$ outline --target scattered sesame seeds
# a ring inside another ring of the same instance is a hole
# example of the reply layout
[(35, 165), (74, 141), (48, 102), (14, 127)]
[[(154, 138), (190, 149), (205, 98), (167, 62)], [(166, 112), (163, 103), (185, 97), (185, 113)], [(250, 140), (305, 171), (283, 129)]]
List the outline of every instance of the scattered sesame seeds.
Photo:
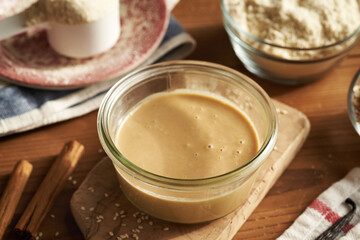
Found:
[(120, 204), (118, 203), (113, 204), (116, 206), (114, 207), (120, 207)]
[(169, 227), (164, 227), (163, 229), (164, 231), (168, 231), (169, 229)]
[(114, 221), (116, 221), (119, 215), (118, 211), (117, 213), (116, 211), (113, 218)]
[(153, 225), (153, 222), (151, 221), (149, 221), (149, 225)]
[(141, 223), (142, 222), (140, 217), (139, 219), (138, 217), (137, 222), (137, 223)]
[(104, 193), (105, 198), (107, 198), (109, 196), (108, 193)]
[(139, 224), (138, 229), (143, 229), (143, 227), (144, 226), (140, 225)]
[(101, 147), (99, 150), (98, 148), (98, 153), (102, 153), (103, 151), (103, 149)]
[(114, 233), (110, 231), (109, 233), (108, 231), (109, 236), (114, 236)]
[(101, 221), (105, 218), (101, 215), (98, 215), (96, 218), (96, 222), (98, 223), (103, 222)]
[(126, 223), (122, 223), (121, 226), (125, 227), (126, 225)]
[(84, 211), (87, 209), (83, 206), (81, 206), (80, 209)]
[(120, 214), (124, 214), (125, 212), (126, 211), (122, 210), (121, 209)]
[(74, 179), (72, 182), (73, 185), (76, 185), (77, 183), (76, 179), (75, 181)]
[(92, 187), (88, 187), (88, 189), (90, 192), (94, 192), (96, 190)]
[(40, 231), (38, 234), (39, 237), (42, 237), (43, 235), (42, 231), (41, 233)]
[(55, 215), (54, 214), (50, 214), (50, 217), (54, 219), (55, 217)]
[(138, 235), (134, 233), (133, 235), (132, 233), (132, 237), (136, 239), (137, 240), (139, 239), (139, 236)]
[(72, 176), (69, 176), (68, 179), (70, 182), (72, 180)]
[(54, 236), (56, 237), (60, 235), (60, 233), (59, 232), (55, 232)]
[(94, 207), (90, 207), (89, 210), (90, 212), (94, 211)]

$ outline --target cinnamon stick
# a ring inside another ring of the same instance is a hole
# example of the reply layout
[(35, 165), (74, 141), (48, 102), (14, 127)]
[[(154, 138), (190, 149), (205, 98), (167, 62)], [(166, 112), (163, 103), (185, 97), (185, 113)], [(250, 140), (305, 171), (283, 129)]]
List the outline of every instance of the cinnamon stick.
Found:
[(17, 162), (13, 170), (0, 201), (0, 239), (2, 239), (6, 229), (10, 222), (13, 216), (17, 206), (26, 184), (29, 178), (33, 168), (32, 164), (25, 160), (20, 160), (22, 161)]
[(39, 227), (42, 221), (52, 206), (55, 199), (62, 189), (68, 178), (74, 169), (84, 152), (84, 146), (76, 141), (72, 141), (65, 144), (61, 152), (56, 159), (28, 205), (23, 214), (15, 227), (15, 234), (21, 239), (29, 239), (33, 238)]

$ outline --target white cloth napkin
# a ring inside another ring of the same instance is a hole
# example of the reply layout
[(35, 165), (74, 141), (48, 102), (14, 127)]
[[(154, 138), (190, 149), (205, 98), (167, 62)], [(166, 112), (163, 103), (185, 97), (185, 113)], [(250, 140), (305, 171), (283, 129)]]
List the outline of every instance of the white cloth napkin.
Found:
[(350, 207), (344, 201), (348, 198), (352, 199), (355, 203), (357, 207), (353, 218), (342, 230), (342, 231), (336, 239), (345, 240), (359, 240), (360, 238), (360, 168), (354, 168), (341, 180), (335, 183), (315, 199), (307, 208), (304, 213), (297, 218), (290, 228), (285, 231), (277, 240), (312, 240), (316, 238), (350, 210)]
[[(32, 129), (77, 117), (88, 113), (98, 108), (102, 99), (108, 90), (115, 82), (119, 80), (119, 77), (98, 83), (81, 89), (59, 91), (43, 90), (27, 88), (5, 83), (0, 81), (0, 137)], [(174, 17), (171, 16), (167, 31), (161, 44), (138, 68), (144, 66), (161, 61), (182, 59), (189, 55), (195, 48), (195, 41), (181, 26)], [(178, 0), (167, 0), (167, 6), (169, 11), (175, 6)]]

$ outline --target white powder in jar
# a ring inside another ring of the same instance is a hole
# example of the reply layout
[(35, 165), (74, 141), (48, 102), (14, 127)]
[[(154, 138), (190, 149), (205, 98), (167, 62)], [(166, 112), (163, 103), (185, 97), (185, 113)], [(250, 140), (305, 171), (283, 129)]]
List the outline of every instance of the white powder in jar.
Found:
[[(360, 26), (360, 0), (225, 0), (225, 4), (232, 18), (241, 29), (266, 42), (280, 46), (298, 48), (312, 48), (324, 46), (332, 44), (344, 39), (356, 31)], [(315, 55), (329, 55), (329, 51), (300, 52), (291, 52), (287, 50), (261, 45), (256, 46), (256, 42), (247, 41), (251, 45), (264, 51), (284, 58), (293, 59), (304, 58), (306, 59), (316, 57)], [(331, 49), (330, 51), (336, 51), (336, 49)]]
[(51, 21), (64, 24), (71, 24), (69, 25), (82, 24), (92, 22), (97, 20), (103, 17), (110, 11), (118, 6), (118, 0), (39, 0), (29, 8), (24, 11), (24, 16), (28, 25), (32, 25), (37, 24), (44, 21)]

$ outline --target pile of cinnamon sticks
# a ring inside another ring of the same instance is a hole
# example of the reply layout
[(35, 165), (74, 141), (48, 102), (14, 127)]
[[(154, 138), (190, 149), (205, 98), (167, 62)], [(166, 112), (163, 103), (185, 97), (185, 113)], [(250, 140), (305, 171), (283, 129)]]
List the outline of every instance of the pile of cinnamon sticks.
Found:
[[(52, 206), (55, 199), (62, 189), (84, 152), (84, 146), (76, 141), (70, 141), (64, 145), (62, 150), (56, 159), (33, 197), (20, 218), (15, 227), (15, 232), (19, 239), (32, 239), (35, 235), (42, 221)], [(21, 160), (16, 164), (0, 200), (0, 240), (3, 238), (5, 231), (13, 217), (18, 203), (21, 197), (22, 193), (29, 178), (33, 168), (32, 164), (25, 160)]]

